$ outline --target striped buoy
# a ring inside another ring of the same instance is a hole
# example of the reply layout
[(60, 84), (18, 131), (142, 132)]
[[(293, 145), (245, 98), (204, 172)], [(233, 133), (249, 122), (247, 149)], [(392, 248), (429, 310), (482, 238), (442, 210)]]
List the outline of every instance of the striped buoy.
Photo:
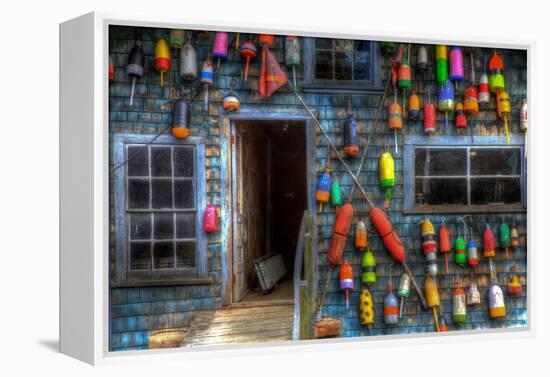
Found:
[(157, 43), (155, 47), (155, 55), (154, 63), (155, 69), (159, 72), (160, 76), (160, 87), (164, 86), (164, 73), (170, 70), (171, 60), (170, 50), (169, 49), (168, 44), (164, 38), (161, 38)]
[(427, 273), (432, 277), (437, 275), (437, 246), (434, 226), (428, 218), (425, 218), (422, 223), (421, 227), (422, 243), (423, 252), (427, 262), (428, 262)]

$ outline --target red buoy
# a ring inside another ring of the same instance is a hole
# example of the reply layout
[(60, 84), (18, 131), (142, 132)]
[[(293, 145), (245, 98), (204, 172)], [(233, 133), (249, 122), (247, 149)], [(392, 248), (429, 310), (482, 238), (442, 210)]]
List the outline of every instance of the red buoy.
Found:
[(402, 263), (405, 258), (405, 249), (403, 244), (399, 237), (393, 228), (393, 226), (386, 214), (381, 208), (372, 208), (370, 212), (370, 216), (373, 223), (385, 246), (392, 257), (395, 260)]
[(353, 208), (350, 203), (346, 203), (341, 208), (337, 216), (332, 238), (328, 253), (328, 259), (330, 264), (334, 266), (339, 264), (341, 260), (351, 225), (353, 214)]
[(208, 204), (204, 213), (203, 224), (203, 230), (206, 232), (213, 232), (218, 230), (219, 228), (219, 224), (216, 207), (212, 204)]
[(449, 233), (445, 223), (444, 223), (440, 226), (439, 231), (439, 250), (440, 252), (445, 254), (445, 261), (446, 271), (447, 275), (449, 273), (448, 260), (448, 254), (450, 253), (451, 249), (451, 243)]

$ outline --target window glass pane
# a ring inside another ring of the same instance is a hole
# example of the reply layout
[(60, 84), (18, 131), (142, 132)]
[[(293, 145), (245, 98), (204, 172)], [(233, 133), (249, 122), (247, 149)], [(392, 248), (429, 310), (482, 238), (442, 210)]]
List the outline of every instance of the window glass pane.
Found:
[(173, 242), (155, 242), (153, 245), (154, 269), (165, 269), (174, 268), (174, 247)]
[(146, 146), (137, 146), (128, 146), (127, 152), (128, 166), (128, 176), (149, 176), (149, 171), (148, 152)]
[(466, 175), (467, 173), (466, 148), (441, 149), (431, 148), (415, 148), (415, 176), (433, 176), (435, 175), (444, 176)]
[(193, 240), (192, 242), (176, 242), (176, 268), (190, 268), (195, 267), (196, 263), (196, 244)]
[(352, 80), (352, 62), (353, 52), (335, 52), (335, 78), (338, 80)]
[(332, 49), (332, 44), (333, 40), (329, 38), (315, 38), (315, 48), (320, 49)]
[(155, 209), (167, 209), (172, 208), (172, 180), (168, 179), (152, 179), (152, 207)]
[(520, 178), (508, 178), (504, 179), (500, 178), (472, 178), (470, 182), (471, 188), (471, 204), (483, 205), (488, 204), (507, 204), (520, 203), (521, 198), (520, 183)]
[(172, 170), (171, 163), (172, 159), (171, 154), (171, 147), (151, 147), (151, 175), (158, 177), (172, 177)]
[(191, 209), (195, 207), (194, 192), (194, 187), (193, 180), (189, 179), (183, 180), (177, 180), (174, 182), (175, 196), (175, 207), (179, 209)]
[(150, 248), (151, 244), (148, 242), (130, 242), (130, 257), (129, 266), (130, 270), (151, 270), (151, 257)]
[(432, 178), (430, 179), (416, 178), (415, 187), (415, 200), (416, 204), (428, 204), (432, 205), (455, 204), (467, 204), (467, 183), (466, 179), (459, 179), (455, 178), (449, 179), (436, 179)]
[(195, 213), (176, 213), (176, 238), (180, 239), (183, 238), (195, 238)]
[(353, 40), (345, 39), (335, 39), (334, 41), (335, 45), (335, 49), (337, 50), (352, 51), (353, 47)]
[(495, 148), (473, 148), (470, 150), (471, 160), (471, 175), (520, 175), (521, 167), (520, 148), (505, 148), (501, 149)]
[(134, 213), (130, 215), (130, 239), (134, 240), (151, 239), (151, 215), (148, 213)]
[(353, 80), (368, 80), (370, 71), (370, 51), (357, 51), (355, 54), (354, 70), (353, 75)]
[(174, 147), (174, 176), (179, 177), (194, 177), (194, 147)]
[(315, 66), (315, 78), (320, 79), (329, 79), (329, 80), (333, 79), (333, 57), (332, 52), (328, 51), (317, 51), (315, 61), (316, 65)]
[(128, 208), (133, 209), (149, 209), (149, 181), (142, 179), (128, 179)]
[(154, 237), (156, 240), (163, 239), (174, 239), (174, 234), (173, 227), (174, 229), (173, 218), (173, 213), (154, 213)]

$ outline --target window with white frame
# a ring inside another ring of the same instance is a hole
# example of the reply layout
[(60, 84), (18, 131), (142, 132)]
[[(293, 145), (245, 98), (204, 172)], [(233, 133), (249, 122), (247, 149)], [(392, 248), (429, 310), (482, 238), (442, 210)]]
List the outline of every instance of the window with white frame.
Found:
[(478, 143), (459, 143), (455, 139), (453, 143), (444, 144), (443, 137), (433, 139), (420, 137), (415, 139), (417, 143), (406, 143), (404, 152), (405, 166), (405, 194), (404, 211), (459, 212), (464, 210), (503, 211), (524, 209), (525, 164), (522, 144), (509, 145), (494, 143), (478, 138)]
[(158, 138), (154, 143), (149, 144), (150, 135), (117, 135), (114, 145), (115, 166), (123, 165), (115, 171), (116, 240), (117, 244), (116, 272), (117, 280), (127, 281), (157, 280), (166, 281), (186, 277), (199, 277), (206, 275), (206, 239), (200, 225), (205, 202), (204, 143), (202, 138), (191, 138), (181, 141), (168, 136)]

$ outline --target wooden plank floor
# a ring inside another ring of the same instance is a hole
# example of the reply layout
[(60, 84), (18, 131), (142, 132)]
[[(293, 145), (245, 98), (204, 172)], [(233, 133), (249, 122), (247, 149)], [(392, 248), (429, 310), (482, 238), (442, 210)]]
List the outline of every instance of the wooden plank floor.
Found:
[(277, 305), (275, 306), (268, 306), (244, 308), (234, 308), (202, 312), (197, 314), (190, 324), (190, 328), (184, 340), (182, 346), (186, 347), (204, 345), (216, 345), (229, 344), (286, 341), (291, 340), (292, 336), (293, 314), (293, 305)]

